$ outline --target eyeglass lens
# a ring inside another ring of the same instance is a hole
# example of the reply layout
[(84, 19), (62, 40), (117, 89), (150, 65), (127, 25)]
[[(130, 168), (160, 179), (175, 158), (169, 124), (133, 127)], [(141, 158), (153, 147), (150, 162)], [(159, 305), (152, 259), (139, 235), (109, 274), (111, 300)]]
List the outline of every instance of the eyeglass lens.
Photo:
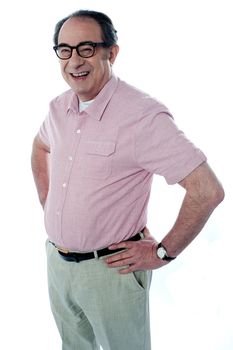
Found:
[[(93, 56), (95, 49), (96, 48), (89, 44), (86, 44), (78, 46), (76, 48), (77, 53), (82, 57), (87, 58)], [(56, 51), (58, 56), (62, 59), (67, 59), (71, 57), (72, 55), (73, 48), (68, 46), (61, 46), (56, 49)]]

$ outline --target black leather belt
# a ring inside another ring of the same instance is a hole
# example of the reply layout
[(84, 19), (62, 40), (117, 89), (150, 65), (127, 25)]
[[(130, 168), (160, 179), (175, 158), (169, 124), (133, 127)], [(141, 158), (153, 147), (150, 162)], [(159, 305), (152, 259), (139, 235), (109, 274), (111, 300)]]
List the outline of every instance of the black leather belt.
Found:
[[(66, 252), (68, 253), (59, 250), (53, 242), (51, 242), (57, 249), (58, 252), (61, 257), (65, 260), (70, 262), (74, 262), (78, 263), (81, 261), (97, 258), (95, 257), (101, 257), (107, 255), (116, 253), (125, 249), (126, 248), (120, 248), (115, 250), (111, 250), (107, 248), (105, 248), (98, 250), (94, 252), (83, 253), (71, 252)], [(143, 233), (139, 232), (134, 236), (128, 239), (127, 241), (137, 241), (141, 239), (143, 237)]]

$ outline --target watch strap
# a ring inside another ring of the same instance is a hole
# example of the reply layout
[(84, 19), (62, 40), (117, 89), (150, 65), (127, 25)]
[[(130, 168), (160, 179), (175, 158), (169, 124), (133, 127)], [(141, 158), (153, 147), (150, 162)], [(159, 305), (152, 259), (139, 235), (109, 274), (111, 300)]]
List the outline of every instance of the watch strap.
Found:
[(166, 253), (164, 257), (161, 259), (167, 261), (171, 261), (175, 259), (177, 257), (172, 257), (167, 254), (167, 251), (163, 244), (160, 242), (157, 247), (157, 251), (159, 248), (163, 248)]

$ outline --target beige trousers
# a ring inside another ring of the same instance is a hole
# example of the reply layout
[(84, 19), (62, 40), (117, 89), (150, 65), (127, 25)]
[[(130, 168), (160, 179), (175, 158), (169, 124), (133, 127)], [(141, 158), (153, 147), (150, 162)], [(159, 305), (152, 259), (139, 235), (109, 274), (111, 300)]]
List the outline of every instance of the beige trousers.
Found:
[(105, 263), (103, 258), (83, 261), (79, 263), (64, 261), (59, 255), (55, 247), (48, 240), (46, 243), (48, 266), (48, 284), (51, 308), (62, 340), (62, 350), (97, 350), (101, 347), (105, 350), (150, 350), (149, 293), (151, 278), (151, 271), (140, 271), (124, 275), (120, 275), (117, 268), (109, 268)]

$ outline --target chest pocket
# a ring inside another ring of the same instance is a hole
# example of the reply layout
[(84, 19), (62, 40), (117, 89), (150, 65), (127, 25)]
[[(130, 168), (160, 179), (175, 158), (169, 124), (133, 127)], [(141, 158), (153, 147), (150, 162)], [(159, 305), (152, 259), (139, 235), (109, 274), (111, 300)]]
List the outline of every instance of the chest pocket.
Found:
[(112, 158), (116, 148), (116, 144), (112, 142), (95, 142), (90, 141), (85, 143), (84, 148), (84, 152), (80, 160), (80, 168), (81, 176), (89, 178), (98, 179), (104, 179), (108, 177), (111, 173), (112, 167)]

